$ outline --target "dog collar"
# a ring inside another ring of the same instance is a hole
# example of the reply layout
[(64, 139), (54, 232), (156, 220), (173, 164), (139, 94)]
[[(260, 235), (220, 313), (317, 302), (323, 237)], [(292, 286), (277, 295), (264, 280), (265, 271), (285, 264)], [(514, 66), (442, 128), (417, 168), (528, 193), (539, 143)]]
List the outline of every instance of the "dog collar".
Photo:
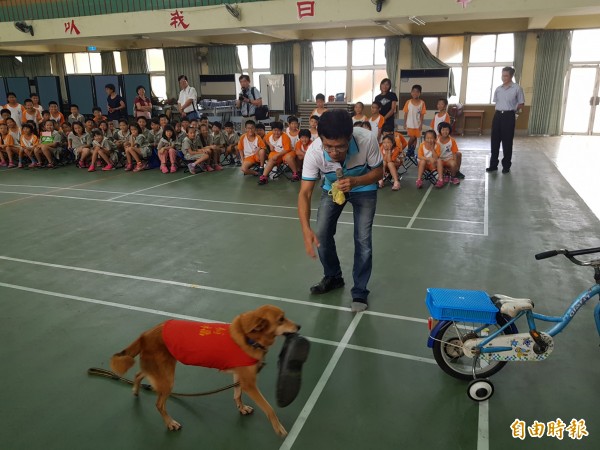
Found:
[(266, 350), (266, 348), (261, 344), (253, 340), (248, 337), (246, 337), (246, 340), (247, 344), (254, 348), (260, 349), (262, 350)]

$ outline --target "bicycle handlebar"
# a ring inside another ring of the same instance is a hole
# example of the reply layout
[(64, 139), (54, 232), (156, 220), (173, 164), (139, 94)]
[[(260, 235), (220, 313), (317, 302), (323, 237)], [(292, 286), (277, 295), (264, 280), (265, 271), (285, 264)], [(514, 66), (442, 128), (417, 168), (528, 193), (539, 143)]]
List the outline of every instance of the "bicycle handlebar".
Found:
[(595, 253), (600, 253), (600, 247), (595, 247), (597, 248), (592, 248), (570, 251), (566, 249), (554, 250), (543, 252), (535, 255), (536, 260), (540, 260), (556, 256), (560, 254), (565, 255), (569, 260), (578, 265), (586, 266), (599, 264), (600, 260), (592, 261), (581, 261), (575, 258), (575, 256), (590, 254)]

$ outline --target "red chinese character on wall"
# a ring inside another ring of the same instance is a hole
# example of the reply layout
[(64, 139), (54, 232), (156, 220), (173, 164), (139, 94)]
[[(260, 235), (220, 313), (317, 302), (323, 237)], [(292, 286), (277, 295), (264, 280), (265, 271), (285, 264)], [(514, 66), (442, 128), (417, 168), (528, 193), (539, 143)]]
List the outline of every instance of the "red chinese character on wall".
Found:
[(297, 1), (298, 15), (298, 19), (301, 19), (305, 17), (314, 17), (315, 13), (315, 1), (299, 1), (298, 3)]
[(75, 24), (74, 20), (72, 18), (71, 22), (66, 22), (64, 23), (65, 29), (65, 34), (71, 34), (76, 33), (74, 34), (78, 35), (81, 33)]
[(184, 19), (183, 12), (180, 13), (177, 9), (174, 13), (170, 13), (171, 17), (170, 27), (176, 28), (180, 26), (184, 29), (187, 29), (189, 26), (189, 24), (184, 23)]

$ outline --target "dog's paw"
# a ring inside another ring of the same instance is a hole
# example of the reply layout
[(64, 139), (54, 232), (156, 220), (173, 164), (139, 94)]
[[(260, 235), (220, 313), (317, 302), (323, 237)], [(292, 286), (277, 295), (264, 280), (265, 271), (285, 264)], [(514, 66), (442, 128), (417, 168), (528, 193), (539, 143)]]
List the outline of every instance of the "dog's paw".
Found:
[(238, 411), (243, 415), (249, 415), (253, 413), (254, 412), (254, 408), (250, 406), (246, 405), (240, 405), (242, 406), (238, 407)]
[(281, 423), (280, 422), (276, 428), (274, 428), (276, 433), (281, 437), (286, 437), (288, 433)]
[(167, 426), (170, 432), (171, 431), (177, 431), (181, 429), (182, 427), (183, 426), (176, 421), (172, 419), (168, 422)]

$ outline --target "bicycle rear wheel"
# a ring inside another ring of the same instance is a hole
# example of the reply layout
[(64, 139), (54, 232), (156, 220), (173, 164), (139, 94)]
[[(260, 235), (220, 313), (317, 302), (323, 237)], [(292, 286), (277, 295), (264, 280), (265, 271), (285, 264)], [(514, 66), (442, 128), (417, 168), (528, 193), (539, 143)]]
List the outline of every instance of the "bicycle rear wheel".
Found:
[[(509, 321), (503, 316), (498, 313), (497, 324), (487, 324), (483, 330), (479, 330), (483, 325), (479, 323), (474, 323), (454, 321), (447, 323), (441, 327), (434, 339), (433, 350), (434, 358), (441, 369), (452, 377), (463, 380), (473, 380), (473, 358), (465, 355), (462, 348), (462, 343), (471, 338), (480, 338), (492, 334)], [(488, 361), (478, 358), (475, 368), (476, 378), (486, 378), (496, 373), (504, 367), (506, 361)], [(502, 334), (513, 334), (517, 332), (516, 327), (512, 325), (504, 330)]]

